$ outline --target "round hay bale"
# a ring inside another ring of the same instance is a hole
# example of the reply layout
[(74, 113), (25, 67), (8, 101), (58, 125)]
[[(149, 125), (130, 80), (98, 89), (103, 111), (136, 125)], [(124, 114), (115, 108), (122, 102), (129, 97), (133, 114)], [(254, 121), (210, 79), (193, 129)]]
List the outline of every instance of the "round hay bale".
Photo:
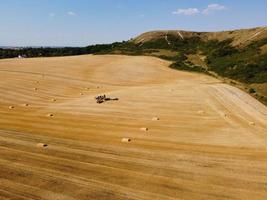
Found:
[(198, 114), (204, 114), (206, 112), (202, 110), (200, 110), (199, 109)]
[(52, 102), (56, 102), (56, 99), (52, 98), (51, 100)]
[(43, 143), (37, 143), (36, 147), (37, 146), (39, 148), (44, 148), (48, 146), (47, 144)]
[(255, 122), (249, 122), (250, 127), (251, 126), (255, 126)]
[(39, 89), (37, 88), (32, 88), (36, 91)]
[(80, 93), (81, 96), (85, 94), (81, 93)]
[(9, 106), (9, 109), (14, 109), (14, 106)]
[(121, 142), (126, 143), (132, 142), (131, 141), (131, 139), (129, 138), (123, 138), (122, 137)]
[(84, 89), (88, 90), (91, 88), (87, 87)]
[(144, 127), (140, 128), (140, 132), (141, 131), (147, 132), (149, 130), (147, 129), (149, 128)]
[(30, 104), (27, 103), (23, 104), (23, 106), (28, 107), (29, 105)]
[(45, 116), (49, 117), (54, 117), (54, 114), (50, 113)]
[(37, 84), (39, 84), (39, 81), (36, 81)]
[(153, 116), (152, 121), (159, 121), (159, 117), (154, 117)]

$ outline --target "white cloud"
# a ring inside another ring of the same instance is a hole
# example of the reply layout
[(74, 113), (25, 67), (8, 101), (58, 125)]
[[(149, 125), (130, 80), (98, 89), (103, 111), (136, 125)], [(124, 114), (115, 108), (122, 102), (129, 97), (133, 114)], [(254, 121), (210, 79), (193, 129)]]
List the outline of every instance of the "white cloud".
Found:
[(55, 13), (49, 13), (49, 17), (53, 18), (57, 15)]
[(217, 4), (213, 3), (215, 4), (209, 4), (205, 9), (201, 10), (197, 8), (189, 8), (181, 9), (177, 9), (177, 11), (174, 11), (173, 14), (178, 15), (182, 15), (191, 16), (199, 14), (207, 15), (213, 12), (218, 11), (226, 10), (227, 8), (227, 7), (223, 5)]
[(205, 9), (201, 12), (206, 15), (212, 13), (210, 12), (225, 10), (227, 9), (226, 6), (218, 4), (209, 4), (206, 9)]
[(66, 13), (70, 16), (76, 16), (77, 14), (76, 13), (72, 11), (69, 11)]
[(195, 8), (189, 8), (185, 9), (178, 9), (178, 10), (173, 12), (173, 14), (187, 15), (188, 16), (195, 15), (199, 13), (200, 13), (199, 9)]

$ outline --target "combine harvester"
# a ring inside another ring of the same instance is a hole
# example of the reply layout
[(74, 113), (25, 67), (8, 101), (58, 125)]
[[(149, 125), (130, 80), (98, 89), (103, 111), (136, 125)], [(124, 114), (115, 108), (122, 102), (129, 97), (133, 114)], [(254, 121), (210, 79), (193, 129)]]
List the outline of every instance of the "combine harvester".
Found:
[(119, 99), (118, 98), (114, 98), (106, 97), (106, 95), (100, 95), (96, 97), (95, 98), (97, 103), (99, 104), (103, 103), (107, 101), (118, 101)]

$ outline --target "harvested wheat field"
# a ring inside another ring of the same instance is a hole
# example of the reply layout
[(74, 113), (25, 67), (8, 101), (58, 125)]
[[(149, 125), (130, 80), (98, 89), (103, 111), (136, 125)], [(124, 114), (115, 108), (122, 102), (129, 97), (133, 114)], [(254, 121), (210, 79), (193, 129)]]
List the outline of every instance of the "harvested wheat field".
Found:
[[(0, 199), (85, 200), (91, 199), (124, 200), (131, 199), (158, 200), (230, 199), (267, 200), (267, 108), (247, 94), (214, 78), (205, 75), (176, 71), (168, 68), (169, 62), (150, 57), (113, 56), (89, 56), (50, 58), (16, 59), (0, 59)], [(95, 96), (104, 94), (112, 98), (118, 98), (118, 101), (107, 101), (100, 104), (96, 103)], [(143, 127), (150, 131), (139, 131)]]

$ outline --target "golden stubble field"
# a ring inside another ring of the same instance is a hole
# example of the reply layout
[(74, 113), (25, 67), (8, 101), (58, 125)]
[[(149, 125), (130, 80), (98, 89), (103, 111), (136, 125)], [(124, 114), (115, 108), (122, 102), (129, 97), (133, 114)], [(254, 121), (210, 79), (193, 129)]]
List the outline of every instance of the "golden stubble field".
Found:
[[(100, 199), (114, 200), (139, 199), (153, 200), (234, 199), (267, 200), (267, 108), (247, 94), (214, 78), (203, 75), (177, 71), (168, 68), (169, 63), (160, 59), (149, 57), (109, 56), (88, 56), (52, 58), (14, 59), (0, 60), (0, 199), (27, 200), (75, 200)], [(110, 97), (119, 98), (119, 101), (113, 101), (97, 104), (94, 97), (100, 94), (105, 94)], [(126, 143), (121, 142), (122, 138), (130, 138), (132, 142)], [(41, 147), (40, 143), (47, 144), (47, 147)], [(152, 120), (155, 116), (158, 120)]]

